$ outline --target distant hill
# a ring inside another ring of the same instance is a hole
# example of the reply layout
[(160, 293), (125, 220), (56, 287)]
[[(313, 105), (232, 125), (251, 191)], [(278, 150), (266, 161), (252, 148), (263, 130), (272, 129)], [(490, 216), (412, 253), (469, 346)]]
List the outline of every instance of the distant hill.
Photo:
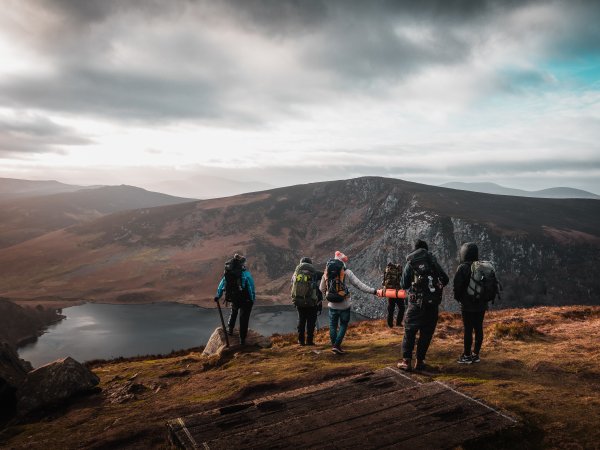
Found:
[(93, 188), (94, 186), (87, 187), (67, 184), (52, 180), (41, 181), (33, 180), (26, 180), (7, 178), (0, 178), (0, 200), (47, 195), (69, 192), (74, 192), (81, 189), (88, 188)]
[(573, 198), (600, 199), (599, 195), (583, 190), (567, 187), (557, 187), (534, 191), (529, 191), (505, 187), (494, 183), (476, 183), (454, 182), (442, 184), (441, 187), (491, 194), (543, 198)]
[(73, 192), (68, 192), (32, 197), (15, 198), (2, 201), (0, 211), (0, 248), (4, 248), (62, 228), (94, 219), (119, 211), (168, 205), (185, 202), (191, 200), (148, 191), (132, 186), (121, 185), (87, 189), (80, 189)]
[(175, 196), (191, 197), (199, 199), (207, 199), (225, 197), (251, 192), (261, 191), (274, 188), (274, 186), (265, 182), (253, 181), (242, 181), (207, 175), (200, 175), (196, 177), (183, 180), (178, 180), (162, 181), (148, 185), (150, 189), (161, 192), (165, 192)]
[[(320, 266), (338, 249), (350, 255), (350, 267), (363, 279), (373, 286), (380, 285), (384, 267), (388, 261), (403, 262), (416, 237), (424, 238), (451, 276), (456, 268), (458, 250), (462, 242), (473, 241), (480, 243), (481, 256), (494, 261), (505, 290), (500, 307), (552, 304), (599, 303), (600, 279), (597, 275), (597, 263), (600, 259), (600, 202), (586, 199), (542, 199), (492, 195), (443, 188), (378, 177), (365, 178), (300, 185), (238, 196), (115, 213), (16, 245), (0, 253), (0, 295), (16, 298), (28, 298), (47, 295), (123, 302), (161, 300), (177, 300), (209, 305), (223, 270), (224, 260), (237, 251), (247, 254), (249, 267), (255, 277), (261, 300), (289, 302), (289, 275), (302, 256), (312, 256)], [(383, 314), (384, 303), (369, 296), (357, 294), (355, 304), (358, 311), (370, 316)], [(447, 288), (445, 308), (457, 308)]]

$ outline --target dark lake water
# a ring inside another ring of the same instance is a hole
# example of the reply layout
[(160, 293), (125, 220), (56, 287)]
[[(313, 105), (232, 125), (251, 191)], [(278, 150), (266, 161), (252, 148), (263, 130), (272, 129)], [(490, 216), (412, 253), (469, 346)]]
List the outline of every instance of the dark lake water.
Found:
[[(201, 308), (196, 306), (165, 302), (160, 303), (136, 305), (86, 304), (62, 309), (66, 319), (50, 327), (38, 340), (19, 349), (20, 356), (37, 367), (60, 358), (70, 356), (81, 362), (94, 359), (110, 359), (122, 356), (126, 357), (151, 354), (164, 354), (177, 350), (204, 345), (216, 327), (220, 326), (220, 320), (216, 309)], [(294, 306), (255, 306), (252, 311), (249, 327), (264, 335), (270, 335), (274, 333), (289, 333), (295, 331), (297, 316)], [(328, 327), (327, 309), (317, 318), (320, 327)], [(353, 313), (352, 321), (365, 320), (365, 317)], [(223, 309), (226, 321), (230, 310)]]

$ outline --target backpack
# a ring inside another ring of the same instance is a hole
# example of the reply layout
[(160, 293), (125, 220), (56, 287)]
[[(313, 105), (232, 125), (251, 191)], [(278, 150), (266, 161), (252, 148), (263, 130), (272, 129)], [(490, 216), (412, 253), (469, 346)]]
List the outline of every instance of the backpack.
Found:
[(326, 283), (326, 298), (329, 302), (338, 303), (345, 300), (349, 293), (345, 283), (345, 267), (342, 261), (335, 259), (331, 259), (327, 262), (325, 271)]
[(291, 290), (292, 303), (297, 307), (313, 307), (317, 305), (318, 299), (316, 289), (316, 272), (314, 268), (311, 264), (303, 263), (298, 266), (295, 270)]
[(402, 269), (401, 265), (395, 264), (391, 262), (388, 262), (384, 271), (384, 273), (382, 285), (387, 289), (395, 289), (397, 290), (401, 288), (401, 281)]
[(227, 302), (231, 302), (237, 304), (250, 300), (250, 297), (247, 290), (243, 284), (242, 279), (243, 265), (241, 261), (237, 259), (230, 259), (225, 264), (224, 277), (226, 282), (225, 289), (225, 298)]
[(418, 298), (423, 300), (427, 303), (441, 303), (442, 297), (442, 291), (432, 255), (425, 250), (414, 255), (409, 255), (408, 261), (413, 271), (413, 280), (411, 286), (413, 292)]
[(467, 288), (467, 294), (472, 297), (475, 301), (488, 302), (493, 302), (499, 292), (499, 283), (495, 273), (495, 269), (493, 265), (490, 261), (476, 261), (471, 264), (471, 274), (468, 287)]

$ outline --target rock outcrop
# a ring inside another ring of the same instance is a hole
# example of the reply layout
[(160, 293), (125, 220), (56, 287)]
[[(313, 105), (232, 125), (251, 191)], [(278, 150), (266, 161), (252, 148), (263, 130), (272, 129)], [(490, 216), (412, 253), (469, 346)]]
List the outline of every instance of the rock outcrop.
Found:
[[(220, 355), (227, 347), (227, 343), (224, 331), (220, 327), (215, 329), (204, 349), (203, 354), (207, 356)], [(270, 338), (264, 336), (253, 330), (248, 330), (245, 345), (263, 348), (268, 348), (273, 344)], [(234, 329), (234, 334), (227, 336), (229, 340), (229, 348), (237, 348), (241, 346), (238, 331)]]
[(0, 421), (8, 418), (15, 414), (17, 399), (16, 394), (19, 387), (24, 383), (27, 374), (32, 368), (29, 363), (19, 358), (17, 353), (11, 345), (5, 342), (0, 342), (0, 405), (3, 405), (0, 409)]
[(23, 415), (47, 405), (52, 405), (60, 403), (75, 395), (89, 391), (99, 384), (99, 378), (85, 366), (70, 357), (66, 357), (43, 366), (28, 373), (18, 393), (18, 399), (17, 410), (18, 414)]

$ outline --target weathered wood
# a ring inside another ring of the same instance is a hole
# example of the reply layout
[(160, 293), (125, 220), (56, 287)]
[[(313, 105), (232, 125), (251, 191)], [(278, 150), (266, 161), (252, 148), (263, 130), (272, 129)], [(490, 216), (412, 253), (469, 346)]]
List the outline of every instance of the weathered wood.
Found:
[[(210, 429), (220, 432), (242, 426), (246, 423), (250, 424), (260, 419), (264, 424), (271, 423), (271, 420), (280, 421), (288, 417), (306, 414), (324, 405), (332, 405), (345, 402), (345, 398), (359, 399), (372, 396), (374, 392), (382, 393), (401, 390), (405, 387), (418, 385), (415, 381), (409, 378), (401, 376), (392, 371), (379, 371), (375, 373), (369, 373), (323, 384), (316, 386), (289, 392), (288, 395), (265, 397), (245, 404), (232, 406), (240, 406), (239, 412), (223, 411), (219, 409), (190, 416), (183, 419), (186, 427), (190, 430), (194, 430), (199, 427), (205, 427), (201, 433), (210, 433)], [(176, 422), (172, 425), (176, 430), (180, 425)], [(273, 416), (270, 420), (267, 416)]]
[(437, 382), (419, 384), (393, 368), (378, 371), (266, 397), (242, 404), (232, 405), (168, 422), (171, 439), (175, 444), (185, 448), (223, 449), (227, 448), (254, 449), (318, 448), (333, 449), (408, 448), (412, 449), (450, 448), (514, 425), (514, 421), (487, 406)]

